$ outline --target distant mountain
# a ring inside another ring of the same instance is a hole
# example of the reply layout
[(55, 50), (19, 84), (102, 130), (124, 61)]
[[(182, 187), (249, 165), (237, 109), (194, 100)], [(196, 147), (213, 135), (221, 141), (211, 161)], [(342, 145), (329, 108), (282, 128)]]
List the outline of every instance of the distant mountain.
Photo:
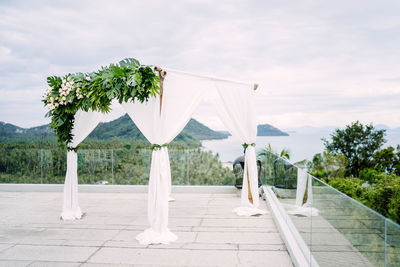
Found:
[(220, 130), (222, 131), (216, 131), (223, 134), (227, 136), (231, 136), (231, 133), (228, 131)]
[(17, 135), (20, 133), (24, 132), (25, 129), (22, 128), (9, 123), (1, 122), (0, 123), (0, 136), (5, 137)]
[(230, 134), (225, 132), (214, 131), (203, 124), (194, 119), (190, 119), (190, 120), (183, 130), (184, 132), (188, 133), (194, 137), (199, 140), (223, 139), (227, 138)]
[(394, 132), (399, 132), (400, 134), (400, 127), (396, 127), (398, 128), (392, 128), (391, 131)]
[(41, 139), (49, 139), (53, 138), (55, 141), (55, 136), (53, 131), (51, 130), (49, 124), (45, 125), (36, 127), (28, 128), (22, 128), (9, 123), (1, 122), (0, 120), (0, 142), (8, 140), (11, 141), (33, 141)]
[[(114, 137), (126, 140), (139, 140), (144, 141), (146, 139), (126, 113), (125, 115), (115, 120), (109, 122), (101, 123), (96, 127), (88, 137), (89, 139), (104, 140), (108, 140)], [(9, 123), (0, 122), (0, 142), (9, 141), (30, 141), (54, 139), (55, 141), (55, 135), (49, 124), (25, 129)], [(200, 140), (211, 139), (222, 139), (227, 137), (229, 135), (214, 131), (194, 119), (191, 119), (184, 129), (174, 140), (192, 144)]]
[[(107, 140), (116, 137), (126, 140), (138, 140), (143, 141), (147, 140), (140, 131), (127, 114), (115, 120), (109, 122), (101, 123), (92, 131), (88, 137), (94, 139), (103, 140)], [(186, 131), (182, 131), (173, 141), (180, 141), (188, 143), (198, 142), (197, 138)]]
[(332, 133), (336, 129), (339, 127), (333, 126), (316, 127), (310, 126), (300, 126), (302, 127), (290, 128), (285, 129), (285, 131), (290, 133), (307, 134), (327, 134)]
[(262, 124), (257, 126), (257, 136), (289, 136), (289, 134), (280, 130), (277, 128), (269, 124)]

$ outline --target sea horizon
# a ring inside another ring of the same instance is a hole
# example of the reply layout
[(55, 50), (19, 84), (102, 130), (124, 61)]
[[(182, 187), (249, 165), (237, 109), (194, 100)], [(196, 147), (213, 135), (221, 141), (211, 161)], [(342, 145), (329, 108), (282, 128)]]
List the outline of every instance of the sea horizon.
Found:
[[(318, 153), (322, 153), (324, 149), (322, 138), (326, 138), (330, 141), (330, 133), (290, 133), (290, 136), (257, 136), (256, 141), (256, 152), (258, 152), (264, 148), (269, 144), (271, 144), (273, 150), (279, 153), (283, 149), (289, 149), (290, 153), (290, 162), (294, 163), (305, 159), (312, 160), (313, 156)], [(207, 151), (212, 151), (214, 155), (218, 153), (219, 157), (222, 162), (233, 162), (238, 157), (243, 155), (243, 149), (241, 145), (241, 141), (231, 136), (227, 137), (229, 138), (217, 140), (202, 140), (202, 150)], [(392, 146), (396, 148), (400, 143), (400, 132), (395, 132), (387, 131), (386, 138), (387, 141), (384, 145), (384, 147)]]

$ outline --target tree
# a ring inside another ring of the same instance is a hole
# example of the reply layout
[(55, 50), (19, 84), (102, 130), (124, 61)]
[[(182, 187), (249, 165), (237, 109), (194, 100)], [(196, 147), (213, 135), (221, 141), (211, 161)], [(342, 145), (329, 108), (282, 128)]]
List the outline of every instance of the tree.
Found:
[(389, 174), (395, 174), (400, 175), (400, 144), (397, 148), (397, 153), (395, 152), (395, 148), (391, 147), (391, 146), (383, 149), (376, 152), (374, 156), (374, 169)]
[(309, 169), (312, 174), (317, 177), (321, 178), (344, 177), (346, 168), (348, 164), (346, 157), (342, 154), (333, 154), (325, 150), (321, 156), (321, 153), (315, 154), (312, 160), (309, 164)]
[(333, 133), (331, 135), (331, 141), (329, 141), (324, 138), (322, 139), (327, 151), (335, 155), (341, 154), (345, 155), (346, 159), (349, 161), (346, 169), (346, 175), (349, 175), (353, 177), (357, 177), (360, 171), (365, 168), (374, 168), (374, 155), (386, 141), (384, 137), (386, 136), (385, 130), (378, 130), (374, 128), (372, 124), (366, 125), (361, 124), (358, 120), (350, 125), (347, 125), (344, 130), (338, 129)]

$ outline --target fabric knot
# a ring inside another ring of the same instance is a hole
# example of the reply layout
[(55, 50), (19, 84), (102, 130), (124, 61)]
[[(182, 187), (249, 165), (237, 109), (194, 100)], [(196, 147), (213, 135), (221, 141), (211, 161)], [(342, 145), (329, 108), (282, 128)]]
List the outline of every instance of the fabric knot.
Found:
[(247, 144), (249, 143), (243, 143), (242, 145), (245, 151), (249, 146), (251, 146), (255, 147), (257, 145), (254, 143)]
[(161, 145), (157, 144), (152, 144), (150, 148), (152, 149), (150, 150), (156, 151), (160, 150), (162, 147), (166, 147), (169, 145), (166, 143)]

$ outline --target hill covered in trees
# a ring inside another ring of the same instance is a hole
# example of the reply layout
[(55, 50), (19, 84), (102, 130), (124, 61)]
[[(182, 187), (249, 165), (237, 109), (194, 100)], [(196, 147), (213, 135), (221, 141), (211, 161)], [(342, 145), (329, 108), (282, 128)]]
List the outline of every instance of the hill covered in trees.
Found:
[[(146, 139), (126, 113), (125, 115), (115, 120), (108, 122), (100, 123), (88, 137), (88, 139), (101, 140), (109, 140), (113, 138), (117, 138), (121, 140), (138, 141), (146, 141)], [(0, 122), (0, 142), (24, 142), (45, 141), (55, 141), (56, 139), (53, 131), (48, 124), (36, 127), (28, 128), (22, 128), (9, 123)], [(194, 119), (191, 119), (183, 130), (174, 140), (175, 141), (182, 142), (190, 144), (197, 143), (201, 140), (212, 139), (222, 139), (227, 137), (227, 134), (214, 131), (203, 124)]]
[(261, 124), (257, 126), (257, 136), (289, 136), (289, 134), (280, 130), (277, 128), (269, 124)]

